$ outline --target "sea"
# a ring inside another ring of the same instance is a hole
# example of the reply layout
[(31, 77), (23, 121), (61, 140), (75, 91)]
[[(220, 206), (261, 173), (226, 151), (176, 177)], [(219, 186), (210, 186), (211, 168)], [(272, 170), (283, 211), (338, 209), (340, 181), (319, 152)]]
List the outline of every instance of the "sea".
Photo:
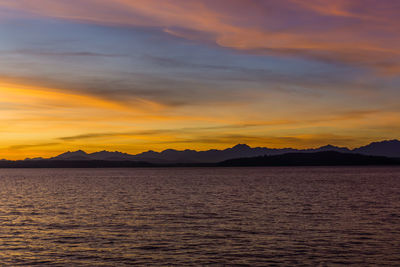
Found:
[(400, 167), (267, 167), (237, 168), (148, 168), (114, 169), (0, 169), (0, 266), (227, 266), (400, 266)]

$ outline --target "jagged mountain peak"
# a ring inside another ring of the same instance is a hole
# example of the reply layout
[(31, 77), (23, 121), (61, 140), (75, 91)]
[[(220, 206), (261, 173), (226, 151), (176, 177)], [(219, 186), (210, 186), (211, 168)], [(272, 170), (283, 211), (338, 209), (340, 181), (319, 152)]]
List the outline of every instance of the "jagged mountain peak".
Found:
[(251, 157), (269, 155), (276, 155), (293, 152), (302, 152), (307, 153), (323, 151), (334, 151), (348, 153), (354, 153), (370, 155), (393, 157), (400, 157), (400, 140), (386, 140), (379, 142), (374, 142), (362, 147), (351, 150), (345, 147), (341, 147), (330, 144), (317, 148), (306, 149), (280, 148), (271, 149), (264, 147), (251, 147), (246, 144), (238, 144), (232, 147), (222, 150), (212, 149), (204, 151), (199, 151), (187, 149), (183, 150), (167, 149), (161, 152), (156, 152), (151, 150), (134, 155), (116, 151), (112, 152), (105, 150), (88, 154), (82, 150), (66, 152), (51, 159), (64, 160), (80, 160), (84, 159), (93, 160), (119, 160), (117, 161), (132, 160), (154, 162), (205, 162), (216, 162), (236, 158)]
[(233, 147), (231, 148), (234, 149), (250, 149), (251, 147), (249, 145), (245, 144), (238, 144)]

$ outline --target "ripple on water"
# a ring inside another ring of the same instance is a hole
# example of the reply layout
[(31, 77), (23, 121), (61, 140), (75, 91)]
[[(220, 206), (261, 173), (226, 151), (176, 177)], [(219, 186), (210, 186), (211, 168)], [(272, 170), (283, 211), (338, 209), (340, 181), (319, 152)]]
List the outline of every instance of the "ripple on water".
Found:
[(11, 265), (112, 266), (119, 265), (249, 265), (253, 266), (280, 265), (396, 265), (400, 260), (400, 168), (215, 168), (121, 169), (72, 169), (0, 170), (0, 265)]

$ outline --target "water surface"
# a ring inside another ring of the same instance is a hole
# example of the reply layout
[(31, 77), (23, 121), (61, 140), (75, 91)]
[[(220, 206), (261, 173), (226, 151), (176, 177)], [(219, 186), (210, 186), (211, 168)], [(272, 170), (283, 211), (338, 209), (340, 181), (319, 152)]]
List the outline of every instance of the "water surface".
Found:
[(114, 266), (133, 265), (197, 265), (214, 264), (263, 266), (268, 265), (377, 265), (398, 265), (400, 261), (400, 168), (366, 167), (351, 167), (335, 168), (316, 167), (312, 168), (185, 168), (131, 169), (0, 169), (0, 265)]

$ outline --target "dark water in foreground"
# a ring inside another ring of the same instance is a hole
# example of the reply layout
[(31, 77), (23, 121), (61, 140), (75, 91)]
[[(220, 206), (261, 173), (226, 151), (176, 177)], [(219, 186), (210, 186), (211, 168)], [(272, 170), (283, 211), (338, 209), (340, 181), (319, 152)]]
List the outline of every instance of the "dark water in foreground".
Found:
[(20, 264), (32, 265), (105, 266), (134, 265), (201, 265), (206, 264), (225, 265), (300, 265), (325, 266), (354, 264), (359, 266), (374, 265), (400, 265), (400, 168), (347, 168), (196, 168), (144, 169), (50, 169), (0, 170), (0, 264), (14, 266)]

